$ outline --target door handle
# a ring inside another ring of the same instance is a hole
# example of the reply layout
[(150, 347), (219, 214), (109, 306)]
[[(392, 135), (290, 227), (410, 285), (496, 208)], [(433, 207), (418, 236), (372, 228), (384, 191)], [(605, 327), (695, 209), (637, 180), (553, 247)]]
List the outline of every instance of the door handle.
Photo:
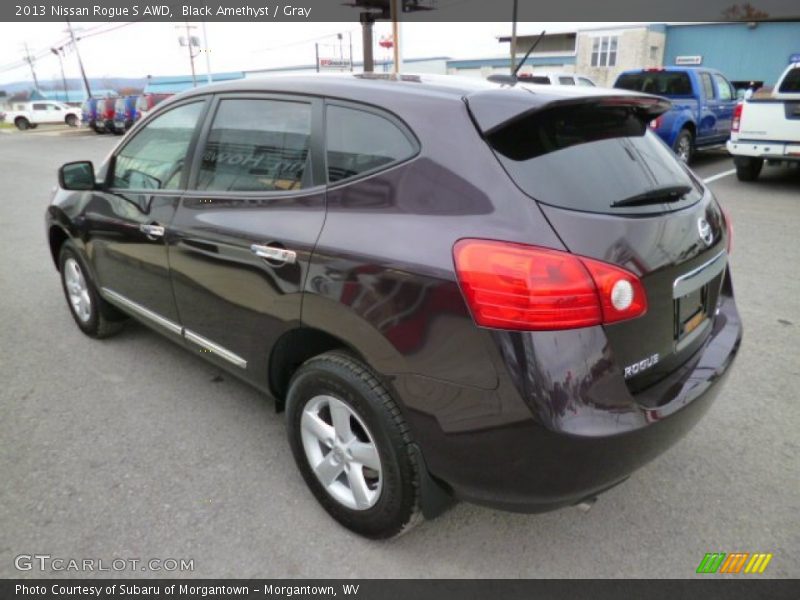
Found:
[(153, 239), (165, 236), (165, 229), (163, 226), (152, 224), (141, 224), (139, 227), (140, 231), (146, 234), (149, 238)]
[(250, 248), (255, 255), (268, 260), (286, 264), (292, 264), (296, 262), (297, 255), (296, 252), (282, 248), (257, 244), (252, 244)]

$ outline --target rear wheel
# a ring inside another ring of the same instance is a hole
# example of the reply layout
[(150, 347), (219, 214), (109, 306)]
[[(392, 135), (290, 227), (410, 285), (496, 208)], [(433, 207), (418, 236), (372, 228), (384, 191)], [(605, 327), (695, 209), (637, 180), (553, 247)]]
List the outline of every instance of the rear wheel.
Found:
[(673, 149), (676, 155), (683, 163), (688, 164), (692, 158), (694, 142), (694, 138), (690, 130), (683, 128), (673, 144)]
[(748, 182), (755, 181), (758, 177), (763, 167), (764, 161), (763, 159), (755, 158), (736, 158), (735, 162), (737, 178), (741, 181)]
[(88, 270), (71, 241), (66, 241), (62, 246), (59, 257), (59, 263), (62, 285), (70, 311), (76, 323), (83, 333), (91, 337), (102, 338), (112, 335), (121, 329), (123, 325), (124, 316), (100, 297), (94, 284), (88, 274)]
[(27, 118), (21, 117), (17, 117), (14, 122), (18, 130), (23, 131), (29, 129), (31, 125)]
[(78, 118), (74, 115), (70, 114), (65, 118), (66, 125), (73, 128), (78, 126)]
[(396, 404), (386, 389), (365, 365), (343, 353), (330, 352), (311, 359), (303, 364), (292, 379), (287, 396), (287, 415), (289, 440), (296, 463), (310, 489), (327, 512), (343, 525), (355, 532), (370, 538), (388, 538), (404, 532), (420, 520), (418, 467), (412, 451), (409, 431)]

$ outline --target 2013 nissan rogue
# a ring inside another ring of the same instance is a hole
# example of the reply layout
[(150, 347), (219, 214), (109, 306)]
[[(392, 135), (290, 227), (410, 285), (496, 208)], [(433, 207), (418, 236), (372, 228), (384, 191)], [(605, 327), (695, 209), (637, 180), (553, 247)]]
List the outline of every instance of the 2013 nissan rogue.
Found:
[(245, 80), (198, 88), (164, 102), (126, 136), (97, 171), (89, 161), (64, 164), (46, 219), (50, 246), (75, 324), (87, 335), (101, 339), (116, 331), (131, 316), (269, 394), (286, 413), (289, 441), (300, 472), (320, 504), (343, 525), (368, 537), (392, 537), (455, 498), (511, 510), (534, 512), (580, 503), (615, 485), (662, 452), (697, 423), (719, 391), (740, 344), (742, 332), (728, 265), (732, 225), (710, 191), (646, 126), (670, 107), (666, 99), (622, 90), (515, 85), (419, 76), (364, 75)]

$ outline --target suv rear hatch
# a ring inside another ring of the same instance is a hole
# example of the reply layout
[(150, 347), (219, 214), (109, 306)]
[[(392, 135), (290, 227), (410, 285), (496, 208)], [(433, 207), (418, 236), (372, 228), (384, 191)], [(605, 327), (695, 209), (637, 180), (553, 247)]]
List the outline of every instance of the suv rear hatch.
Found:
[(617, 265), (639, 276), (646, 292), (649, 310), (641, 317), (604, 326), (611, 350), (632, 391), (639, 391), (673, 372), (699, 349), (711, 331), (727, 261), (725, 219), (712, 195), (645, 125), (670, 107), (667, 100), (623, 91), (572, 90), (555, 93), (542, 93), (519, 87), (479, 92), (465, 98), (475, 123), (514, 183), (537, 203), (569, 252)]

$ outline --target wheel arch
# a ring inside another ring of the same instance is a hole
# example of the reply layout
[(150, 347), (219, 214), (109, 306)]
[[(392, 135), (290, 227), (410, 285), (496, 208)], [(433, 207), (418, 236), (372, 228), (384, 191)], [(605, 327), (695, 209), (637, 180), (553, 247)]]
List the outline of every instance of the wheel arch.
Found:
[(334, 350), (343, 350), (369, 367), (369, 364), (361, 353), (341, 338), (317, 328), (301, 326), (284, 333), (275, 344), (270, 354), (268, 368), (268, 381), (269, 389), (276, 401), (276, 405), (279, 410), (283, 409), (284, 400), (291, 378), (297, 370), (304, 362), (313, 357)]
[(50, 226), (48, 233), (48, 238), (51, 255), (54, 264), (57, 270), (59, 267), (59, 257), (61, 249), (64, 243), (69, 237), (68, 233), (59, 225), (54, 224)]

